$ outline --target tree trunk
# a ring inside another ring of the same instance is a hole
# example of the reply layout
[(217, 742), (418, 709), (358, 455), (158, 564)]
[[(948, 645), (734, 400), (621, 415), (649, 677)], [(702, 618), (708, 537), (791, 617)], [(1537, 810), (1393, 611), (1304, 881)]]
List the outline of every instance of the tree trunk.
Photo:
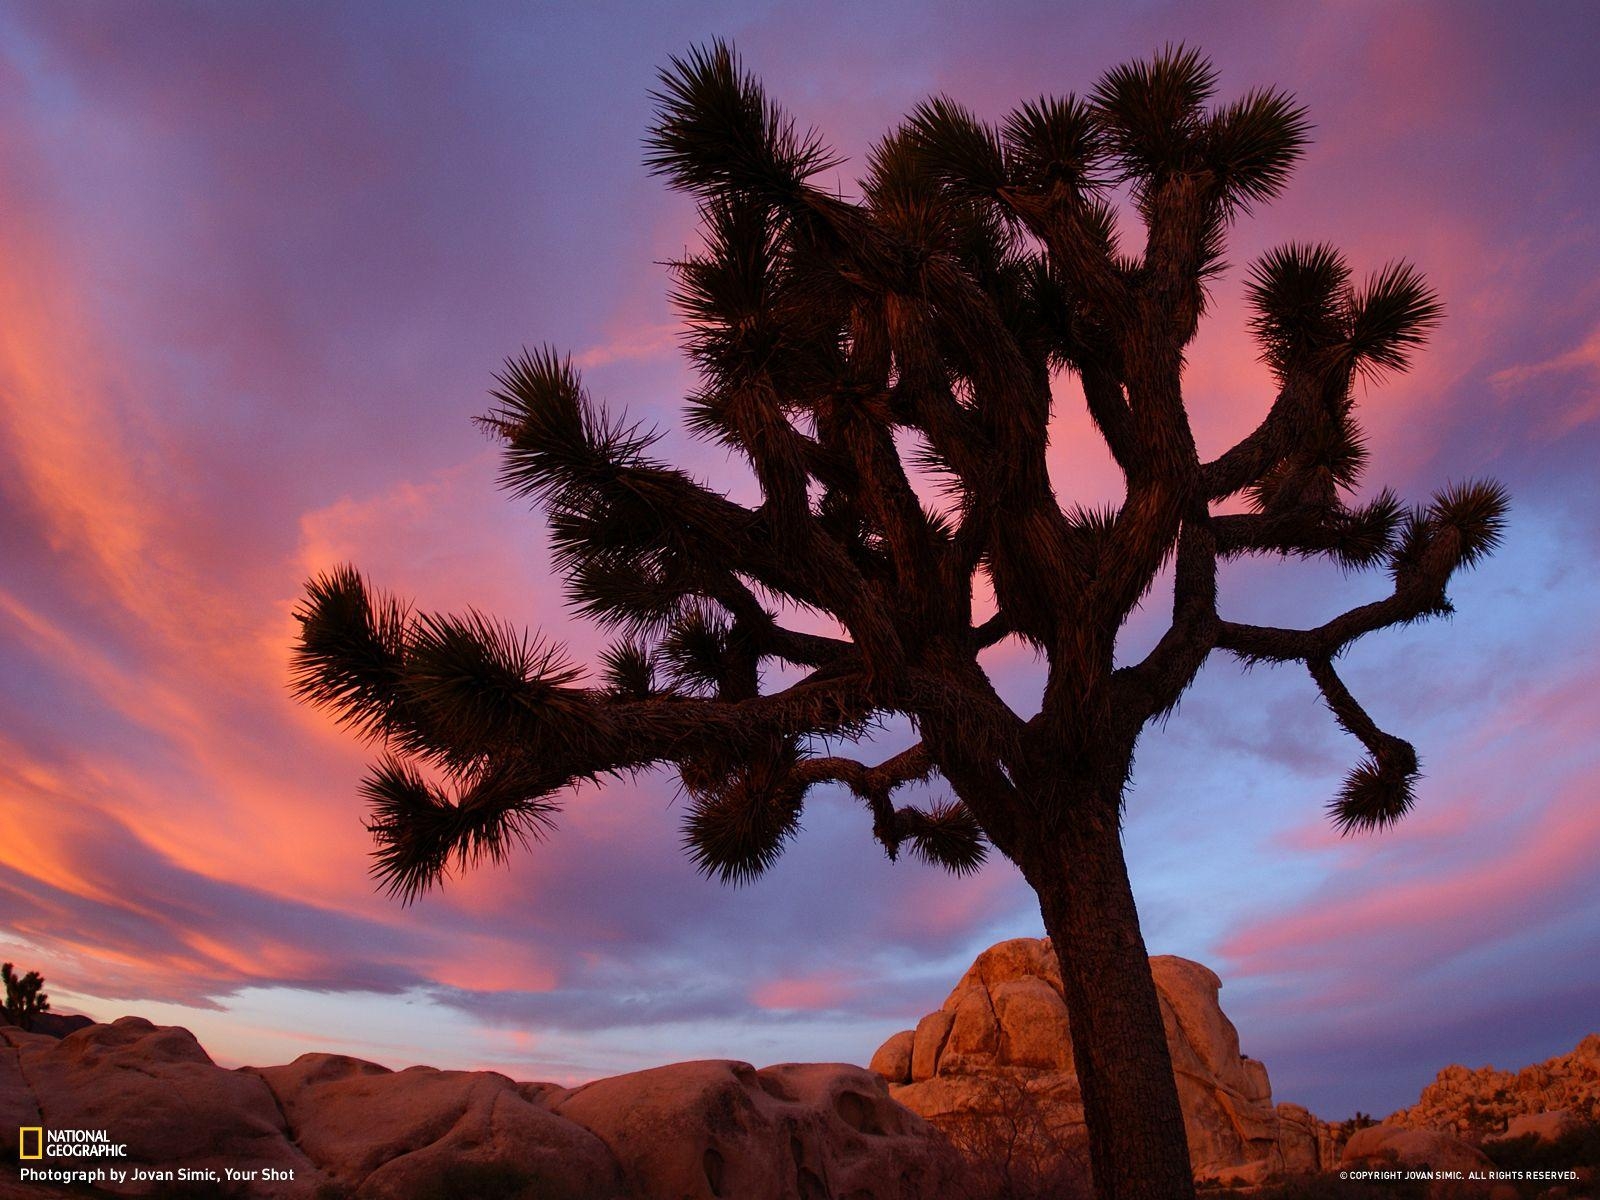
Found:
[(1183, 1200), (1195, 1196), (1186, 1136), (1157, 996), (1122, 851), (1118, 805), (1109, 803), (1093, 814), (1082, 812), (1040, 838), (1023, 871), (1039, 897), (1044, 923), (1060, 965), (1077, 1072), (1085, 1110), (1096, 1196), (1101, 1200)]

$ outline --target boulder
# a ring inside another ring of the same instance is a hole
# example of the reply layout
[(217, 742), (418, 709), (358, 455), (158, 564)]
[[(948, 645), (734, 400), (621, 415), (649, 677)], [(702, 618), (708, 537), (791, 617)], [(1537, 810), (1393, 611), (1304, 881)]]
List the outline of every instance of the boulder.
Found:
[(1555, 1142), (1579, 1124), (1577, 1118), (1566, 1109), (1520, 1115), (1510, 1118), (1504, 1132), (1486, 1137), (1485, 1144), (1530, 1137), (1545, 1143)]
[[(901, 1068), (906, 1034), (896, 1034), (873, 1059), (896, 1099), (959, 1139), (970, 1139), (978, 1125), (1016, 1126), (1019, 1103), (1032, 1114), (1021, 1123), (1047, 1130), (1051, 1144), (1084, 1139), (1083, 1115), (1058, 964), (1047, 939), (1011, 939), (984, 950), (964, 974), (939, 1010), (924, 1017), (913, 1035), (909, 1077)], [(1150, 959), (1197, 1177), (1236, 1177), (1246, 1182), (1290, 1170), (1307, 1172), (1330, 1168), (1337, 1159), (1334, 1129), (1299, 1106), (1274, 1107), (1266, 1065), (1241, 1055), (1237, 1031), (1218, 1004), (1221, 980), (1203, 964), (1164, 955)]]
[(911, 1078), (914, 1083), (929, 1078), (935, 1073), (936, 1067), (954, 1020), (954, 1012), (941, 1010), (925, 1016), (918, 1024), (914, 1033), (911, 1066)]
[(42, 1125), (37, 1101), (22, 1072), (20, 1060), (22, 1048), (29, 1044), (42, 1046), (51, 1040), (41, 1035), (26, 1033), (12, 1026), (0, 1025), (0, 1137), (14, 1136), (10, 1131), (26, 1126)]
[(925, 1121), (894, 1102), (880, 1076), (858, 1067), (830, 1064), (794, 1064), (757, 1070), (746, 1063), (719, 1060), (682, 1063), (600, 1080), (573, 1090), (553, 1106), (556, 1113), (592, 1132), (608, 1146), (619, 1163), (627, 1195), (677, 1200), (760, 1197), (776, 1200), (920, 1200), (949, 1194), (956, 1166), (952, 1152)]
[(169, 1168), (260, 1170), (267, 1167), (294, 1172), (294, 1182), (262, 1183), (251, 1194), (271, 1197), (302, 1195), (324, 1180), (317, 1168), (289, 1139), (287, 1126), (268, 1086), (255, 1075), (218, 1068), (186, 1029), (157, 1026), (141, 1018), (125, 1017), (109, 1025), (92, 1025), (57, 1039), (5, 1030), (4, 1040), (15, 1048), (21, 1088), (0, 1076), (0, 1109), (33, 1108), (49, 1118), (38, 1123), (65, 1129), (102, 1129), (129, 1149), (127, 1163)]
[(1589, 1034), (1571, 1052), (1513, 1072), (1487, 1066), (1473, 1070), (1458, 1064), (1441, 1069), (1433, 1083), (1424, 1088), (1417, 1104), (1392, 1114), (1385, 1123), (1445, 1130), (1476, 1141), (1507, 1132), (1513, 1120), (1564, 1111), (1576, 1117), (1600, 1117), (1600, 1034)]
[[(685, 1063), (598, 1081), (575, 1090), (548, 1083), (519, 1083), (497, 1073), (388, 1068), (346, 1056), (307, 1053), (286, 1066), (225, 1070), (214, 1064), (188, 1031), (126, 1018), (56, 1038), (0, 1028), (0, 1119), (8, 1126), (104, 1129), (131, 1152), (118, 1166), (293, 1171), (293, 1180), (250, 1179), (243, 1194), (277, 1200), (338, 1196), (358, 1200), (416, 1200), (420, 1197), (538, 1196), (541, 1200), (712, 1200), (718, 1196), (778, 1200), (932, 1200), (952, 1194), (960, 1165), (948, 1141), (928, 1123), (892, 1100), (880, 1076), (857, 1066), (794, 1063), (757, 1070), (742, 1062)], [(13, 1164), (0, 1162), (0, 1200), (22, 1195), (47, 1200), (58, 1194), (52, 1187), (21, 1182)], [(128, 1186), (128, 1194), (192, 1186), (179, 1182)]]
[(1275, 1109), (1278, 1119), (1278, 1169), (1289, 1175), (1308, 1174), (1330, 1167), (1339, 1160), (1339, 1147), (1334, 1127), (1318, 1118), (1303, 1106), (1280, 1102)]
[(912, 1059), (915, 1031), (905, 1030), (892, 1036), (881, 1045), (869, 1064), (869, 1069), (893, 1084), (911, 1083)]
[(952, 1009), (952, 1021), (944, 1049), (940, 1054), (947, 1072), (959, 1073), (967, 1059), (979, 1063), (994, 1059), (1000, 1052), (1001, 1027), (988, 991), (981, 986), (970, 988)]
[(1439, 1130), (1413, 1128), (1386, 1122), (1355, 1131), (1344, 1146), (1340, 1164), (1347, 1168), (1381, 1168), (1387, 1166), (1444, 1171), (1484, 1171), (1492, 1168), (1492, 1163), (1482, 1152), (1459, 1138)]
[(989, 994), (999, 1026), (998, 1049), (993, 1061), (1004, 1067), (1055, 1072), (1073, 1071), (1071, 1038), (1065, 1004), (1058, 989), (1034, 975), (1000, 981)]
[[(60, 1038), (96, 1023), (90, 1017), (79, 1014), (66, 1014), (48, 1011), (30, 1016), (27, 1032), (56, 1038)], [(11, 1022), (4, 1012), (0, 1009), (0, 1029), (12, 1029), (21, 1032), (20, 1027)]]
[(267, 1084), (297, 1136), (301, 1150), (331, 1178), (362, 1200), (403, 1200), (431, 1186), (442, 1193), (463, 1192), (474, 1181), (493, 1177), (518, 1184), (549, 1200), (610, 1200), (620, 1196), (620, 1173), (607, 1147), (595, 1135), (557, 1116), (536, 1101), (550, 1093), (534, 1089), (532, 1099), (509, 1078), (492, 1072), (440, 1071), (424, 1066), (398, 1072), (350, 1057), (307, 1053), (288, 1065), (253, 1071)]
[(890, 1089), (895, 1100), (941, 1129), (966, 1135), (972, 1121), (1001, 1115), (1007, 1124), (1014, 1124), (1018, 1109), (1024, 1110), (1025, 1124), (1036, 1124), (1057, 1140), (1081, 1140), (1084, 1134), (1084, 1117), (1081, 1093), (1075, 1075), (1068, 1073), (1041, 1073), (1029, 1075), (1016, 1072), (994, 1072), (983, 1074), (944, 1074), (908, 1087)]

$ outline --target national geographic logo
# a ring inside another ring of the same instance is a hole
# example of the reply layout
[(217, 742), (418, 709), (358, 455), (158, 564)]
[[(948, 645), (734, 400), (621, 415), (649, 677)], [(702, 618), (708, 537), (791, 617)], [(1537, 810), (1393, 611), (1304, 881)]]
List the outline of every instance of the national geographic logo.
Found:
[(18, 1158), (23, 1161), (40, 1161), (46, 1158), (126, 1158), (128, 1153), (126, 1144), (113, 1143), (107, 1130), (73, 1129), (46, 1129), (42, 1127), (21, 1127), (19, 1131), (19, 1147)]

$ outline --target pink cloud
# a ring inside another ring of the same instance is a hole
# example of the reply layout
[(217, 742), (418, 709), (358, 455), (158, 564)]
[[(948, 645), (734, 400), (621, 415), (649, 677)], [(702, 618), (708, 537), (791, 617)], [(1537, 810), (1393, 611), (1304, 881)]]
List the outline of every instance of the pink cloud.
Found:
[(1490, 382), (1504, 391), (1526, 395), (1527, 385), (1554, 376), (1576, 376), (1580, 381), (1577, 390), (1560, 410), (1547, 414), (1536, 430), (1548, 439), (1560, 437), (1600, 418), (1600, 326), (1596, 326), (1577, 346), (1543, 360), (1515, 365), (1501, 370), (1490, 377)]
[(1584, 894), (1600, 851), (1600, 812), (1592, 803), (1600, 787), (1600, 771), (1588, 749), (1598, 710), (1591, 661), (1583, 660), (1555, 681), (1531, 681), (1506, 689), (1464, 735), (1465, 751), (1429, 770), (1418, 809), (1391, 831), (1345, 839), (1330, 834), (1323, 820), (1297, 826), (1285, 837), (1285, 848), (1318, 854), (1333, 870), (1323, 883), (1286, 911), (1245, 924), (1224, 940), (1219, 950), (1239, 974), (1275, 976), (1333, 971), (1357, 991), (1378, 985), (1383, 973), (1405, 964), (1436, 964), (1569, 914)]
[(679, 341), (680, 327), (676, 322), (652, 324), (626, 330), (603, 342), (589, 347), (573, 355), (573, 364), (581, 369), (600, 367), (619, 362), (643, 359), (652, 359), (668, 355), (675, 351)]
[(860, 980), (842, 971), (835, 970), (806, 976), (769, 980), (754, 987), (750, 993), (751, 1000), (758, 1008), (770, 1010), (804, 1010), (821, 1011), (840, 1007), (852, 999), (860, 990)]
[(1305, 906), (1240, 930), (1221, 945), (1222, 953), (1244, 974), (1342, 967), (1361, 975), (1414, 963), (1433, 962), (1510, 933), (1549, 913), (1552, 899), (1589, 882), (1600, 845), (1600, 814), (1591, 803), (1600, 781), (1600, 773), (1575, 783), (1547, 806), (1527, 833), (1510, 837), (1489, 853), (1476, 841), (1457, 848), (1457, 856), (1437, 858), (1417, 878), (1393, 869), (1393, 860), (1321, 892)]
[[(660, 266), (692, 239), (690, 203), (665, 194), (637, 165), (649, 65), (694, 37), (689, 19), (645, 18), (601, 58), (554, 54), (549, 78), (524, 70), (525, 18), (478, 9), (466, 37), (330, 11), (305, 24), (220, 8), (202, 18), (82, 17), (45, 8), (11, 21), (0, 61), (0, 306), (1, 666), (15, 673), (0, 750), (0, 890), (8, 933), (90, 994), (206, 999), (243, 986), (461, 990), (466, 1011), (501, 995), (520, 1019), (558, 1024), (576, 1004), (648, 994), (650, 1020), (893, 1002), (851, 992), (836, 953), (866, 974), (1034, 920), (1025, 888), (1003, 862), (964, 882), (882, 859), (853, 807), (815, 803), (789, 861), (752, 890), (731, 898), (681, 862), (671, 785), (657, 778), (573, 796), (554, 842), (403, 911), (371, 891), (356, 783), (367, 750), (286, 695), (292, 607), (305, 575), (346, 559), (427, 608), (479, 607), (594, 650), (604, 635), (567, 619), (544, 557), (543, 523), (495, 492), (493, 452), (468, 426), (500, 357), (527, 341), (567, 339), (606, 400), (669, 424), (685, 386)], [(1253, 82), (1290, 84), (1312, 102), (1318, 140), (1285, 200), (1242, 225), (1186, 377), (1202, 452), (1213, 453), (1255, 426), (1272, 392), (1246, 334), (1238, 267), (1270, 244), (1324, 236), (1346, 247), (1357, 275), (1407, 254), (1440, 286), (1450, 319), (1413, 374), (1361, 395), (1376, 454), (1373, 476), (1420, 492), (1440, 468), (1498, 470), (1519, 446), (1535, 446), (1518, 498), (1585, 514), (1582, 474), (1548, 459), (1555, 432), (1577, 460), (1592, 446), (1594, 337), (1572, 279), (1594, 274), (1587, 74), (1561, 77), (1560, 19), (1504, 30), (1482, 14), (1427, 3), (1382, 16), (1335, 5), (1278, 22), (1179, 5), (1094, 24), (1064, 42), (1056, 11), (979, 13), (954, 6), (908, 25), (867, 11), (740, 20), (741, 44), (799, 116), (856, 153), (925, 93), (947, 87), (991, 116), (1039, 90), (1084, 89), (1106, 65), (1181, 36), (1215, 52), (1233, 93)], [(1339, 965), (1495, 947), (1569, 902), (1597, 836), (1580, 798), (1592, 793), (1590, 663), (1552, 690), (1561, 657), (1532, 630), (1497, 669), (1525, 684), (1429, 764), (1431, 801), (1382, 842), (1337, 842), (1320, 823), (1271, 841), (1255, 867), (1332, 871), (1327, 883), (1227, 942), (1243, 969), (1321, 978)], [(1120, 480), (1065, 380), (1049, 463), (1066, 500), (1114, 500)], [(1264, 762), (1263, 797), (1324, 765), (1287, 704), (1268, 723), (1293, 752)], [(747, 493), (737, 461), (673, 432), (664, 451)], [(1032, 678), (1029, 652), (1006, 644), (988, 658), (1007, 683)], [(1249, 573), (1231, 579), (1230, 603), (1277, 586)], [(1344, 985), (1382, 991), (1376, 968)], [(619, 1002), (605, 1021), (641, 1020)]]

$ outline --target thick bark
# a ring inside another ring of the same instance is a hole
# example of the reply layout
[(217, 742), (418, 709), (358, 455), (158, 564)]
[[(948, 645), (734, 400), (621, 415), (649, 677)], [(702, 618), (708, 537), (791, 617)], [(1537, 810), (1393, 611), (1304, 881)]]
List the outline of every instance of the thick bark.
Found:
[(1156, 991), (1122, 851), (1117, 804), (1095, 805), (1099, 812), (1077, 814), (1067, 827), (1044, 833), (1023, 869), (1039, 898), (1044, 922), (1060, 965), (1087, 1125), (1096, 1193), (1099, 1200), (1184, 1200), (1195, 1195), (1185, 1131)]

